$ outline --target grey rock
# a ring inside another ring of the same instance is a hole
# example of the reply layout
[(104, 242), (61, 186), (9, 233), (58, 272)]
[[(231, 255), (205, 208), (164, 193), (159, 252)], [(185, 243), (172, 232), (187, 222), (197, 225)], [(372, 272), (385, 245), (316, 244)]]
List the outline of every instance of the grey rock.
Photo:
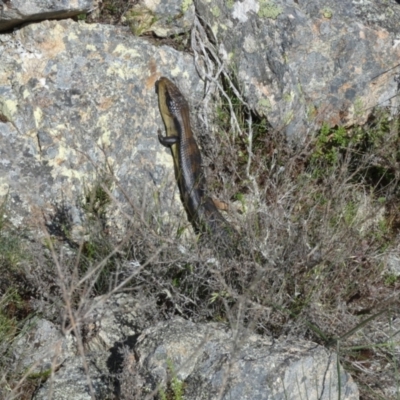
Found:
[(387, 272), (395, 276), (395, 277), (399, 277), (400, 275), (400, 256), (398, 252), (392, 252), (394, 253), (389, 253), (386, 258), (386, 266)]
[(142, 330), (145, 325), (145, 321), (141, 320), (140, 305), (136, 299), (125, 294), (117, 294), (109, 298), (105, 299), (98, 297), (92, 301), (93, 308), (85, 318), (86, 326), (86, 347), (92, 351), (108, 351), (115, 346), (136, 335)]
[(301, 340), (273, 340), (251, 334), (238, 338), (230, 331), (218, 324), (196, 324), (176, 318), (148, 329), (140, 336), (135, 350), (139, 360), (139, 373), (146, 378), (147, 390), (156, 390), (158, 385), (166, 381), (171, 375), (171, 364), (177, 378), (184, 383), (184, 396), (185, 400), (206, 399), (320, 399), (325, 400), (338, 398), (340, 383), (341, 387), (341, 399), (358, 399), (359, 395), (357, 387), (349, 374), (340, 367), (340, 380), (337, 371), (337, 356), (317, 344)]
[(28, 0), (15, 0), (11, 1), (0, 1), (0, 31), (4, 31), (27, 22), (58, 18), (67, 18), (75, 16), (79, 14), (86, 13), (93, 9), (93, 0), (65, 0), (61, 2), (56, 0)]
[[(84, 341), (84, 358), (73, 340), (70, 346), (61, 347), (62, 362), (36, 393), (34, 400), (48, 400), (106, 398), (118, 397), (118, 387), (134, 387), (137, 392), (131, 394), (137, 398), (143, 398), (150, 393), (155, 393), (173, 374), (184, 383), (184, 398), (188, 400), (195, 399), (290, 399), (317, 398), (322, 400), (337, 399), (340, 381), (342, 400), (358, 399), (358, 390), (350, 375), (340, 367), (340, 380), (337, 371), (337, 356), (311, 341), (285, 339), (275, 340), (249, 333), (239, 336), (220, 324), (196, 324), (181, 318), (175, 318), (143, 330), (144, 326), (136, 300), (123, 293), (107, 298), (94, 298), (80, 318), (85, 321), (81, 328)], [(121, 360), (123, 348), (130, 349), (127, 354), (136, 355), (125, 363)], [(38, 355), (31, 356), (37, 360), (43, 351), (39, 345)], [(50, 324), (43, 320), (43, 326)], [(49, 343), (55, 341), (49, 337)]]
[(107, 370), (107, 360), (108, 356), (106, 353), (94, 352), (85, 355), (84, 359), (78, 356), (72, 357), (66, 360), (61, 368), (56, 373), (54, 377), (50, 377), (33, 397), (34, 400), (82, 400), (103, 399), (110, 398), (113, 389), (108, 380), (108, 376), (105, 374)]
[(0, 51), (2, 58), (0, 71), (0, 200), (7, 200), (7, 217), (16, 226), (36, 227), (46, 225), (52, 227), (57, 224), (57, 215), (68, 215), (72, 237), (79, 239), (83, 218), (81, 205), (85, 194), (98, 184), (106, 182), (105, 176), (112, 180), (108, 186), (114, 201), (107, 218), (117, 234), (123, 236), (127, 223), (126, 213), (133, 214), (126, 196), (139, 205), (155, 206), (153, 194), (170, 205), (168, 211), (160, 209), (147, 211), (155, 216), (158, 211), (166, 223), (171, 215), (184, 214), (176, 187), (171, 153), (158, 143), (157, 129), (163, 127), (153, 83), (163, 74), (176, 81), (186, 97), (192, 102), (202, 97), (202, 84), (197, 77), (192, 57), (165, 46), (157, 47), (142, 39), (134, 37), (126, 27), (78, 23), (71, 20), (58, 21), (47, 21), (27, 26), (11, 34), (0, 35)]
[(72, 345), (73, 339), (70, 337), (66, 338), (62, 334), (52, 322), (41, 319), (36, 321), (28, 321), (25, 325), (19, 338), (13, 345), (13, 352), (16, 363), (24, 368), (29, 369), (31, 373), (39, 373), (56, 368), (64, 362)]
[[(140, 324), (144, 323), (138, 311), (137, 300), (125, 294), (119, 294), (109, 297), (96, 297), (81, 312), (80, 318), (82, 322), (80, 328), (84, 346), (84, 357), (75, 342), (69, 347), (63, 346), (58, 354), (62, 362), (56, 366), (59, 367), (40, 388), (34, 398), (37, 400), (90, 399), (94, 398), (99, 399), (109, 398), (114, 390), (114, 384), (112, 379), (113, 367), (120, 356), (119, 352), (125, 342), (130, 343), (132, 337), (141, 331)], [(31, 357), (39, 360), (43, 351), (39, 351)], [(56, 337), (62, 334), (57, 332)], [(50, 322), (44, 321), (45, 324)]]
[(195, 0), (196, 11), (216, 37), (216, 51), (225, 54), (225, 60), (235, 71), (246, 100), (259, 114), (267, 116), (271, 124), (277, 129), (283, 130), (289, 135), (303, 135), (320, 127), (324, 121), (331, 126), (364, 123), (375, 106), (391, 106), (394, 113), (398, 108), (396, 77), (400, 75), (400, 37), (400, 5), (393, 0), (382, 4), (377, 0), (367, 2), (347, 0), (327, 3), (323, 0), (302, 2), (275, 0), (271, 1), (242, 1), (230, 2), (216, 0), (211, 8), (208, 0)]

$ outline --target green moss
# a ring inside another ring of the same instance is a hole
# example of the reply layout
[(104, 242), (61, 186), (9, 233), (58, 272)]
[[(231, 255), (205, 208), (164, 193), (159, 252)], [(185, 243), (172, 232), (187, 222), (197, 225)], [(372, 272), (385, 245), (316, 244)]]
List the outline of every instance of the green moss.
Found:
[(283, 12), (283, 9), (279, 6), (268, 0), (260, 0), (259, 7), (258, 16), (262, 18), (266, 18), (275, 19)]
[(17, 310), (23, 309), (24, 305), (22, 300), (17, 290), (13, 288), (9, 288), (0, 299), (0, 343), (11, 342), (16, 334), (18, 329), (19, 325), (18, 321), (14, 314), (18, 314)]
[(330, 128), (328, 124), (324, 123), (322, 126), (316, 142), (315, 149), (312, 158), (314, 161), (321, 160), (327, 161), (329, 164), (333, 165), (337, 163), (339, 154), (341, 149), (346, 148), (350, 143), (352, 138), (348, 134), (347, 130), (343, 127)]
[(94, 286), (96, 293), (101, 294), (105, 293), (108, 289), (111, 281), (110, 277), (115, 271), (117, 267), (116, 263), (118, 256), (110, 256), (113, 252), (114, 248), (107, 233), (107, 209), (111, 202), (111, 200), (107, 192), (106, 188), (111, 190), (112, 182), (108, 177), (101, 177), (90, 189), (86, 189), (82, 207), (85, 212), (85, 218), (88, 223), (86, 229), (85, 241), (82, 244), (82, 256), (80, 260), (80, 270), (83, 275), (87, 273), (90, 269), (101, 263), (102, 267), (96, 275), (96, 282)]
[(384, 280), (384, 284), (388, 286), (391, 286), (395, 284), (399, 278), (399, 277), (393, 274), (388, 274), (390, 275), (386, 275)]
[(173, 363), (170, 359), (167, 359), (167, 367), (168, 371), (171, 376), (171, 378), (168, 384), (166, 389), (162, 388), (159, 388), (159, 395), (162, 400), (184, 400), (184, 391), (185, 383), (178, 379), (174, 368)]

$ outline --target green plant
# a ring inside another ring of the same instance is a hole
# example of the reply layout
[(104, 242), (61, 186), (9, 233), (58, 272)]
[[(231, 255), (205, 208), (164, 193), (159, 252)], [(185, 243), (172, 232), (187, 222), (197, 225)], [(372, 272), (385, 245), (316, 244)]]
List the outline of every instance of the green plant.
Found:
[(398, 280), (399, 278), (400, 277), (394, 274), (387, 274), (384, 279), (384, 281), (385, 285), (390, 286), (394, 285)]
[(242, 212), (245, 212), (246, 208), (246, 206), (245, 197), (243, 193), (236, 193), (234, 197), (235, 197), (236, 200), (240, 202), (241, 206)]
[(90, 276), (91, 285), (95, 294), (102, 294), (107, 292), (110, 288), (113, 281), (113, 276), (118, 268), (121, 256), (116, 249), (116, 245), (109, 236), (107, 222), (108, 221), (107, 212), (112, 200), (109, 195), (113, 182), (112, 176), (101, 175), (97, 181), (90, 187), (86, 188), (81, 205), (84, 213), (86, 222), (83, 227), (85, 233), (80, 244), (77, 263), (81, 277)]
[(3, 295), (0, 299), (0, 343), (4, 344), (5, 342), (9, 342), (16, 335), (18, 328), (18, 319), (14, 316), (14, 312), (24, 307), (22, 300), (19, 294), (15, 288), (9, 288)]
[(167, 364), (168, 371), (171, 376), (166, 389), (159, 388), (159, 394), (162, 400), (183, 400), (184, 390), (185, 385), (183, 381), (180, 381), (177, 377), (173, 364), (172, 360), (168, 359)]
[(14, 347), (18, 338), (28, 335), (30, 330), (31, 325), (26, 323), (28, 318), (32, 318), (32, 312), (28, 304), (21, 296), (20, 290), (16, 287), (9, 287), (0, 297), (0, 373), (2, 377), (0, 381), (0, 396), (11, 391), (22, 394), (32, 394), (35, 389), (35, 384), (28, 384), (21, 378), (25, 373), (25, 368), (19, 365), (13, 365), (14, 356), (13, 353)]
[(324, 161), (331, 165), (335, 165), (339, 160), (339, 156), (341, 151), (345, 149), (351, 143), (351, 139), (348, 132), (344, 127), (340, 127), (330, 128), (328, 124), (324, 123), (321, 128), (316, 140), (315, 147), (312, 157), (312, 161)]
[(107, 208), (110, 205), (111, 201), (107, 191), (111, 188), (112, 184), (112, 179), (105, 177), (100, 177), (98, 181), (93, 184), (91, 188), (87, 187), (85, 190), (84, 199), (82, 205), (83, 209), (90, 220), (97, 220), (102, 222), (103, 226), (106, 220), (106, 216)]
[(106, 9), (112, 14), (116, 13), (118, 10), (118, 9), (116, 5), (112, 3), (108, 3), (106, 6)]

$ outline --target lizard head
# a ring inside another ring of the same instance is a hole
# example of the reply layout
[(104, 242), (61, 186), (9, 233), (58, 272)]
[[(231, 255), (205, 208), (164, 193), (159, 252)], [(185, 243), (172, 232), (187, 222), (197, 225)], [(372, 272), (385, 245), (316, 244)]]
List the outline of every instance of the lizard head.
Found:
[(178, 117), (182, 110), (187, 109), (188, 111), (188, 104), (184, 97), (176, 86), (169, 79), (165, 77), (161, 77), (156, 83), (156, 91), (158, 95), (159, 103), (160, 110), (164, 120), (167, 116), (167, 118), (174, 118)]

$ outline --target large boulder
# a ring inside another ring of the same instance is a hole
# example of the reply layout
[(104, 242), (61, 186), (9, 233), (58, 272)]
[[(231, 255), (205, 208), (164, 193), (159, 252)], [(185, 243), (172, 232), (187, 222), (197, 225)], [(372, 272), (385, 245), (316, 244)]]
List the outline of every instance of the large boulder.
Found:
[(35, 360), (35, 367), (49, 368), (48, 359), (51, 354), (47, 351), (42, 363), (43, 348), (52, 349), (53, 366), (58, 367), (34, 396), (35, 400), (52, 398), (53, 400), (104, 398), (113, 394), (118, 398), (129, 390), (129, 398), (153, 398), (154, 394), (172, 389), (173, 385), (180, 386), (186, 400), (203, 399), (301, 399), (305, 398), (327, 400), (339, 398), (340, 391), (342, 400), (357, 400), (359, 396), (357, 387), (348, 373), (339, 365), (336, 354), (312, 342), (282, 338), (278, 340), (244, 331), (236, 332), (221, 324), (207, 324), (195, 323), (179, 318), (174, 318), (143, 330), (146, 323), (141, 316), (141, 310), (138, 302), (127, 295), (117, 295), (107, 299), (97, 298), (88, 304), (84, 323), (81, 327), (84, 351), (80, 350), (76, 340), (69, 333), (65, 340), (69, 345), (60, 346), (60, 334), (47, 334), (50, 327), (53, 332), (55, 328), (45, 321), (40, 321), (21, 348), (25, 350), (24, 356), (19, 356), (27, 367)]
[(86, 303), (79, 316), (79, 334), (81, 343), (76, 339), (77, 335), (73, 329), (66, 329), (63, 335), (51, 322), (39, 319), (36, 323), (28, 322), (24, 331), (30, 333), (24, 335), (15, 345), (14, 354), (18, 363), (30, 369), (30, 373), (44, 373), (52, 371), (53, 375), (43, 384), (34, 397), (37, 400), (50, 398), (55, 400), (68, 399), (91, 399), (93, 395), (98, 399), (108, 398), (115, 390), (114, 385), (119, 383), (114, 376), (116, 368), (120, 363), (122, 357), (120, 351), (126, 343), (131, 344), (133, 339), (142, 331), (146, 323), (141, 312), (138, 301), (132, 297), (120, 294), (109, 297), (97, 297)]
[(254, 400), (271, 399), (315, 399), (328, 400), (340, 397), (342, 400), (359, 399), (358, 389), (351, 377), (337, 362), (337, 355), (314, 343), (301, 340), (291, 340), (287, 339), (277, 340), (252, 334), (237, 334), (217, 324), (197, 324), (178, 318), (147, 329), (139, 338), (135, 350), (139, 363), (139, 374), (145, 377), (145, 392), (157, 389), (157, 384), (165, 387), (168, 379), (177, 379), (183, 383), (184, 398), (188, 400), (209, 399), (250, 399)]
[[(0, 51), (2, 58), (0, 69), (0, 199), (7, 202), (7, 216), (14, 225), (28, 227), (49, 224), (49, 219), (63, 213), (68, 215), (73, 226), (79, 227), (82, 223), (82, 201), (94, 186), (104, 184), (109, 188), (115, 204), (128, 204), (127, 197), (142, 205), (155, 204), (153, 196), (156, 191), (161, 199), (178, 197), (170, 152), (158, 143), (157, 129), (164, 127), (159, 112), (154, 85), (159, 76), (164, 75), (178, 82), (183, 93), (191, 100), (201, 97), (202, 85), (197, 76), (192, 57), (166, 46), (157, 47), (142, 39), (133, 36), (128, 28), (103, 25), (78, 23), (71, 20), (47, 21), (27, 26), (11, 34), (0, 35)], [(118, 231), (122, 236), (127, 219), (117, 206), (107, 219), (119, 226)], [(159, 211), (169, 216), (173, 208)], [(182, 210), (179, 199), (174, 204)]]
[[(324, 121), (331, 126), (364, 123), (371, 114), (375, 106), (391, 106), (394, 113), (398, 108), (398, 79), (400, 72), (400, 5), (394, 0), (383, 3), (377, 0), (367, 2), (348, 0), (327, 2), (323, 0), (304, 1), (262, 0), (227, 1), (217, 0), (210, 6), (209, 0), (195, 0), (196, 9), (202, 21), (209, 29), (212, 44), (207, 42), (208, 38), (200, 34), (198, 41), (213, 48), (215, 54), (220, 54), (220, 60), (234, 71), (247, 103), (260, 114), (265, 115), (274, 127), (291, 135), (302, 135), (316, 130)], [(201, 55), (201, 43), (196, 48)]]

